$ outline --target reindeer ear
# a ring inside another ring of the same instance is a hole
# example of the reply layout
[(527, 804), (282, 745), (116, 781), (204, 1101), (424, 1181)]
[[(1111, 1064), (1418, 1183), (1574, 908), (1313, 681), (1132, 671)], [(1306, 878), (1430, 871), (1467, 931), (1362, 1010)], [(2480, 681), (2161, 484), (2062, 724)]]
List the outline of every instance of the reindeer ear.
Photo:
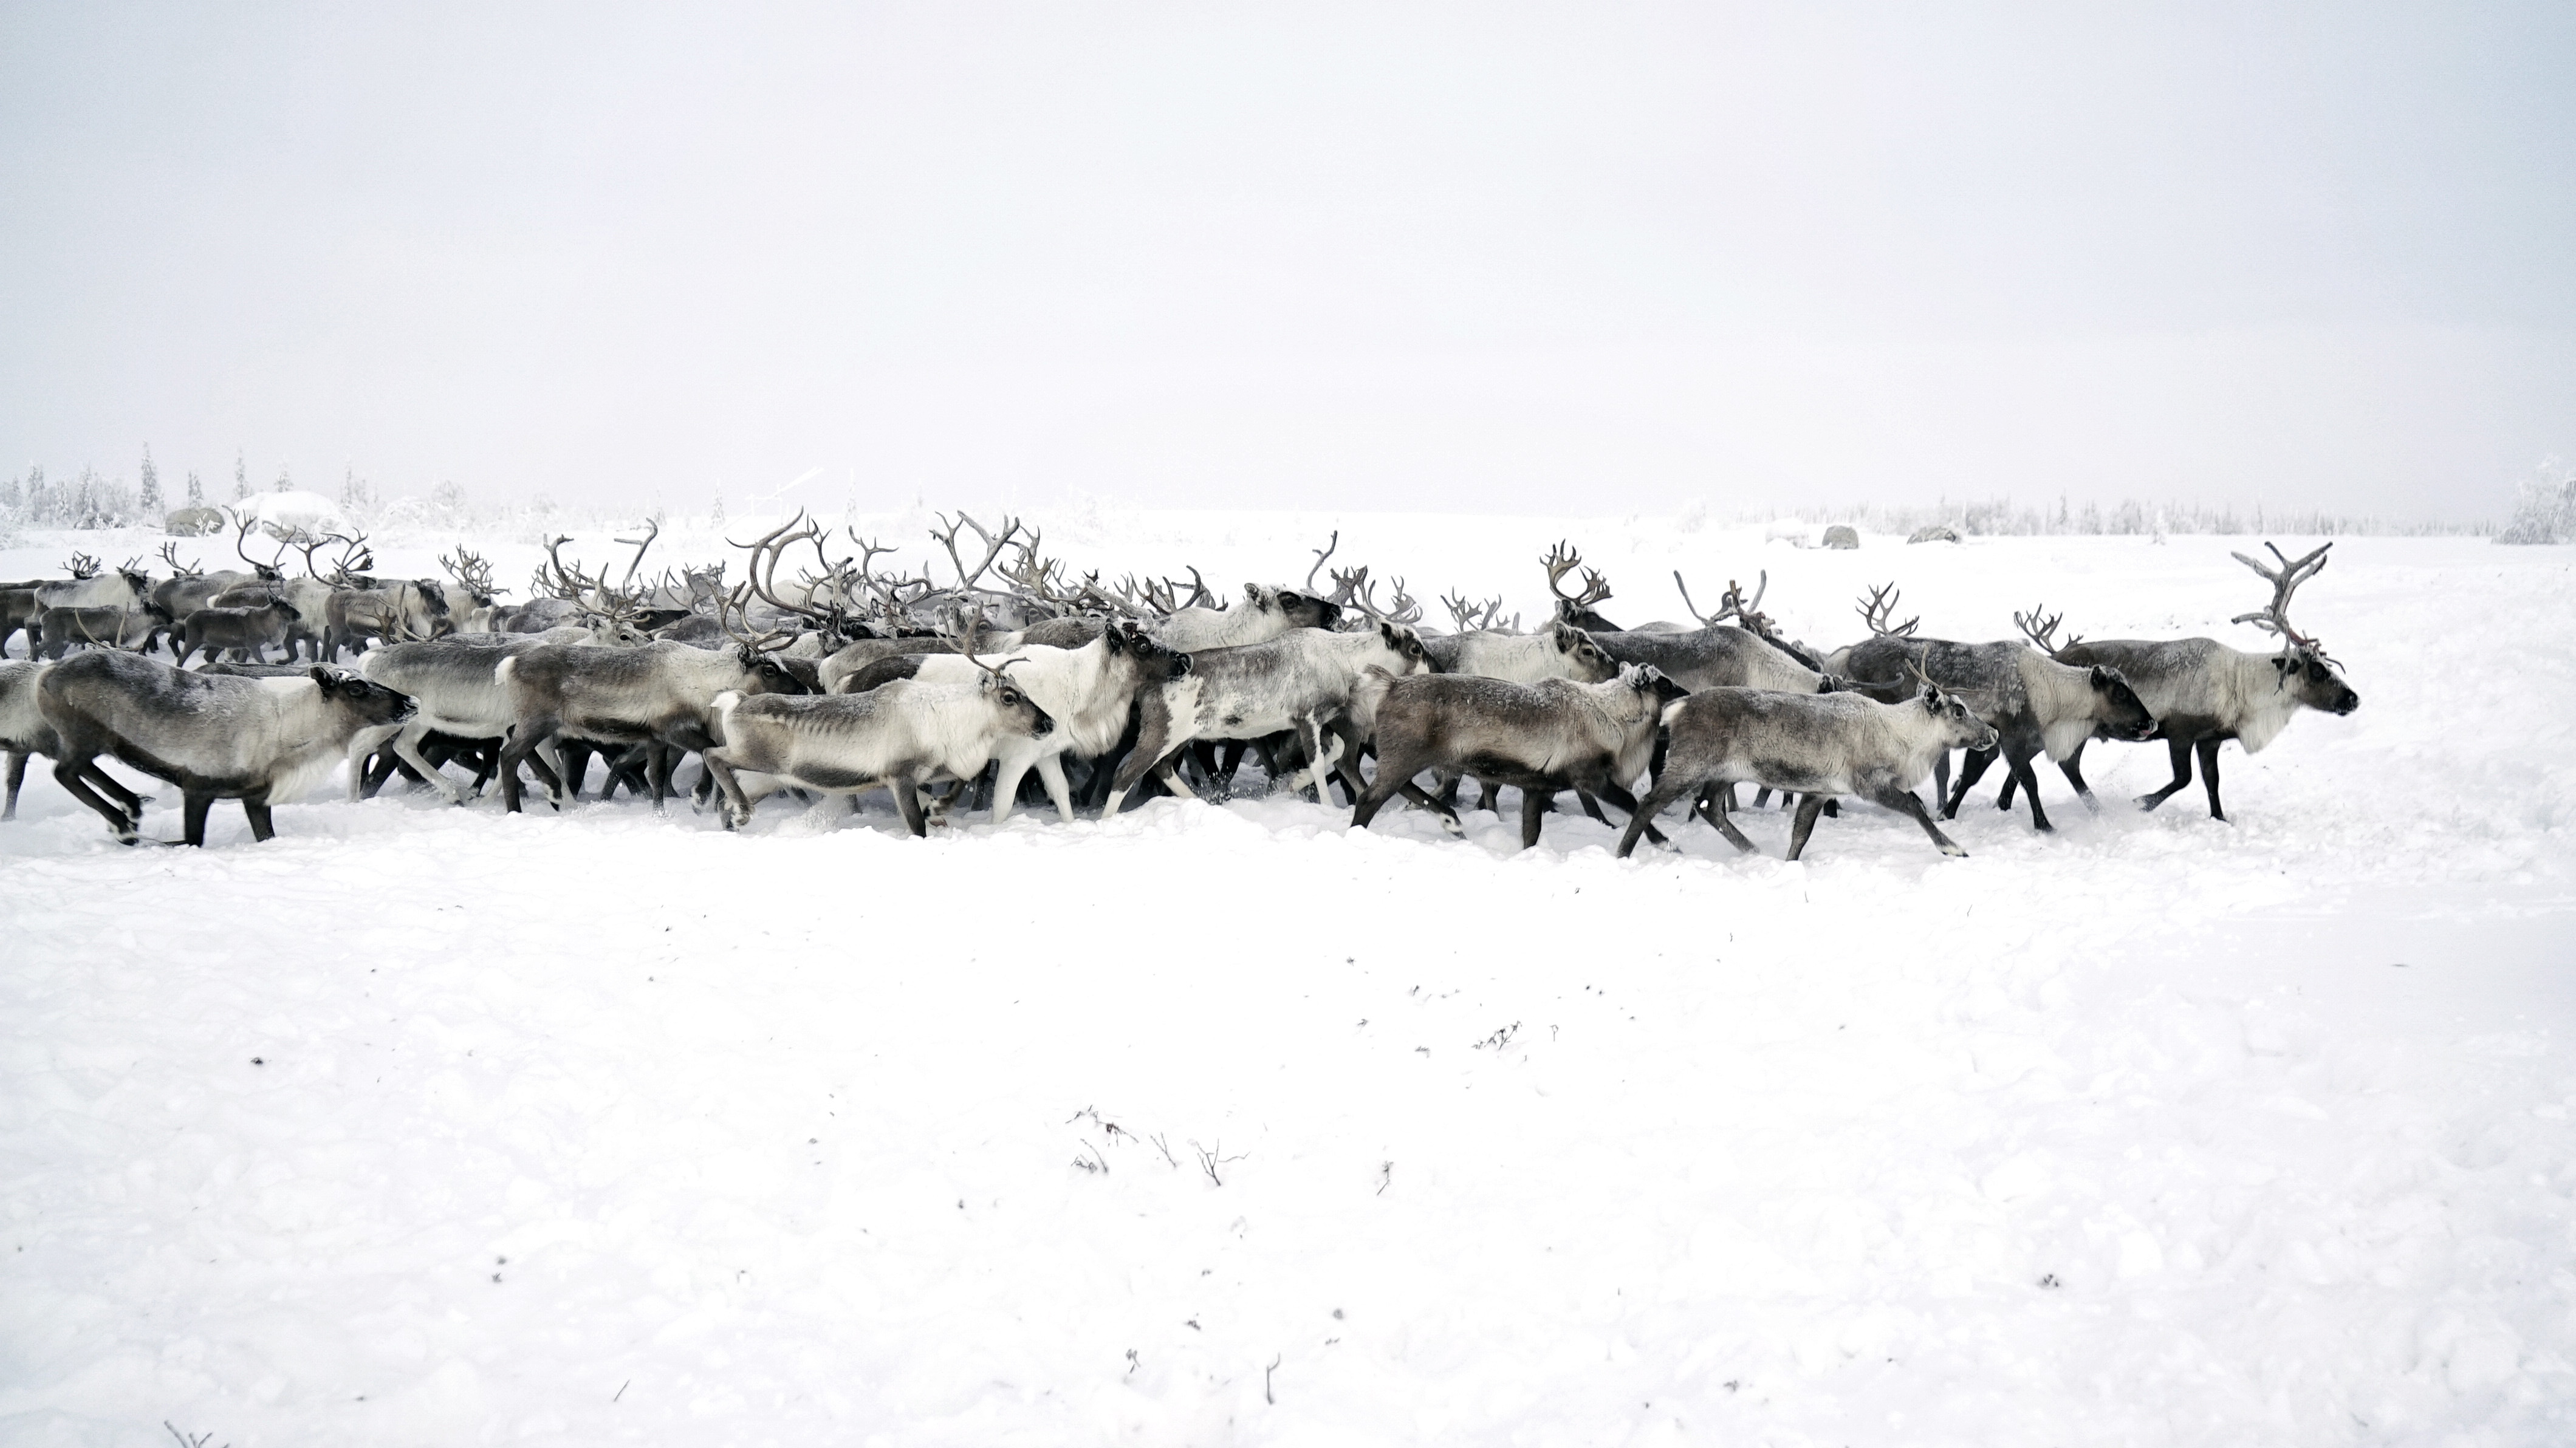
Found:
[(2095, 690), (2106, 690), (2110, 687), (2112, 680), (2108, 669), (2100, 665), (2094, 665), (2090, 672), (2090, 683)]
[(336, 683), (334, 676), (327, 670), (317, 664), (309, 670), (309, 676), (326, 695), (332, 691)]

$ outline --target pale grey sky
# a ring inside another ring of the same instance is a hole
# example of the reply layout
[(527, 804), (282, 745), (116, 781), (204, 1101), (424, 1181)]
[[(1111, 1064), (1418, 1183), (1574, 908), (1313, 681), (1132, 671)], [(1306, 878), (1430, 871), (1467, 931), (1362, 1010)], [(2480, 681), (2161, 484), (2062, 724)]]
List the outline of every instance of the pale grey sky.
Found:
[(2576, 5), (1423, 6), (134, 6), (16, 2), (0, 22), (0, 466), (131, 470), (147, 440), (163, 470), (337, 481), (345, 462), (397, 492), (451, 477), (480, 496), (745, 498), (822, 467), (834, 497), (1044, 501), (1077, 489), (1133, 501), (1600, 512), (1941, 494), (2242, 499), (2453, 518), (2501, 515), (2511, 484), (2576, 431)]

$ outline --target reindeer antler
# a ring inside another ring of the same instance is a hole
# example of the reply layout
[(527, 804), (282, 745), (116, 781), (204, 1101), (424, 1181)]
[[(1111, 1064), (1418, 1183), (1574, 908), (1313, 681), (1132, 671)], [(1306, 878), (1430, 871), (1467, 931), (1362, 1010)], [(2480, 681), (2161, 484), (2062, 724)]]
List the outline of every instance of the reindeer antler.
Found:
[(2286, 610), (2296, 587), (2322, 570), (2333, 542), (2329, 542), (2294, 562), (2267, 540), (2265, 546), (2280, 563), (2280, 569), (2267, 569), (2259, 560), (2239, 552), (2231, 555), (2273, 584), (2273, 601), (2263, 609), (2234, 617), (2230, 622), (2255, 624), (2259, 628), (2278, 635), (2293, 645), (2321, 653), (2322, 647), (2314, 638), (2300, 634), (2289, 623)]
[(75, 580), (86, 580), (95, 578), (104, 570), (104, 564), (98, 557), (74, 550), (65, 566)]
[[(948, 526), (945, 534), (933, 529), (931, 536), (947, 550), (959, 575), (958, 589), (961, 593), (973, 589), (977, 581), (995, 562), (1022, 527), (1019, 520), (1008, 515), (1003, 516), (1004, 527), (998, 537), (961, 510), (955, 522), (949, 522), (943, 514), (933, 514)], [(957, 549), (957, 538), (962, 529), (971, 528), (986, 545), (986, 552), (982, 560), (971, 571), (964, 565)]]
[(1458, 632), (1464, 632), (1491, 629), (1499, 614), (1504, 601), (1499, 594), (1480, 604), (1470, 603), (1460, 590), (1442, 596), (1441, 601), (1450, 612)]
[(1581, 555), (1562, 540), (1540, 560), (1546, 571), (1551, 592), (1560, 602), (1574, 611), (1582, 611), (1612, 596), (1612, 590), (1604, 577), (1596, 570), (1584, 568), (1584, 585), (1579, 595), (1567, 596), (1560, 586), (1564, 575), (1582, 565)]
[(176, 577), (183, 578), (201, 577), (203, 572), (200, 559), (198, 563), (182, 564), (176, 556), (176, 545), (174, 541), (163, 543), (157, 556), (171, 567)]
[(2017, 611), (2013, 616), (2017, 628), (2032, 645), (2052, 657), (2081, 642), (2081, 636), (2070, 634), (2063, 645), (2055, 642), (2054, 635), (2063, 618), (2063, 614), (2043, 615), (2044, 605), (2037, 605), (2026, 615)]
[(1331, 533), (1327, 548), (1320, 550), (1310, 550), (1316, 553), (1316, 563), (1311, 566), (1304, 585), (1304, 590), (1310, 594), (1315, 593), (1314, 582), (1315, 574), (1322, 569), (1331, 555), (1338, 547), (1338, 529)]
[[(736, 643), (746, 663), (751, 662), (758, 654), (783, 649), (793, 642), (796, 631), (791, 629), (771, 629), (755, 637), (748, 632), (747, 597), (751, 586), (746, 582), (718, 599), (717, 617), (720, 629)], [(739, 628), (733, 620), (740, 620)]]
[(1901, 625), (1890, 626), (1888, 620), (1900, 596), (1900, 591), (1893, 582), (1887, 585), (1871, 589), (1868, 598), (1856, 608), (1875, 636), (1902, 638), (1913, 636), (1920, 623), (1920, 616), (1911, 617)]

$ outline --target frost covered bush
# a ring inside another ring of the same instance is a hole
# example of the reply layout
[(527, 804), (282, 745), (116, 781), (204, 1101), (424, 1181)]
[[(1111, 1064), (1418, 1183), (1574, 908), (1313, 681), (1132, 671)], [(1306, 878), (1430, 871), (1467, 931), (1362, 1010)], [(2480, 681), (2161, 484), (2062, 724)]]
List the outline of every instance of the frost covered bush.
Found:
[(2507, 544), (2553, 544), (2576, 540), (2576, 471), (2553, 460), (2543, 465), (2539, 474), (2520, 485), (2512, 520), (2494, 541)]

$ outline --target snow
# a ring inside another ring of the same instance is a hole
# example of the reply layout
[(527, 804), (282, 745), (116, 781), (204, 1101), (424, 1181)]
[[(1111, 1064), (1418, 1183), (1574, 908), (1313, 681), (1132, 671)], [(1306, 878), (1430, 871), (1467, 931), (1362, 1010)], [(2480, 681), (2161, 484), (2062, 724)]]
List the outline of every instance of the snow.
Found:
[[(13, 1444), (233, 1443), (999, 1443), (2546, 1444), (2576, 1439), (2576, 990), (2570, 968), (2576, 553), (2460, 540), (2347, 538), (2293, 610), (2341, 659), (2364, 705), (2348, 719), (2305, 714), (2261, 757), (2224, 754), (2230, 825), (2208, 820), (2197, 785), (2152, 815), (2122, 803), (2167, 777), (2162, 748), (2094, 747), (2095, 816), (2043, 769), (2056, 836), (1993, 810), (1991, 777), (1952, 830), (1972, 857), (1943, 861), (1908, 821), (1855, 806), (1788, 864), (1782, 815), (1744, 817), (1764, 854), (1740, 859), (1695, 823), (1672, 855), (1612, 859), (1613, 834), (1568, 812), (1519, 855), (1516, 819), (1472, 816), (1466, 842), (1405, 811), (1364, 834), (1285, 794), (1058, 825), (1049, 809), (910, 841), (882, 807), (835, 831), (773, 802), (745, 835), (627, 802), (514, 818), (418, 796), (283, 807), (270, 845), (219, 808), (206, 850), (120, 849), (37, 768), (10, 827), (0, 1005), (0, 1440)], [(1538, 610), (1537, 551), (1568, 535), (1611, 574), (1622, 620), (1682, 616), (1666, 571), (1682, 566), (1701, 601), (1767, 567), (1771, 609), (1795, 636), (1843, 642), (1858, 585), (1897, 579), (1928, 633), (1994, 638), (2036, 600), (2088, 635), (2255, 635), (2224, 621), (2267, 596), (2220, 539), (2018, 539), (1830, 554), (1672, 521), (1110, 514), (1046, 518), (1048, 545), (1087, 565), (1292, 581), (1333, 525), (1349, 558)], [(378, 544), (387, 571), (422, 571), (453, 538)], [(0, 553), (0, 575), (43, 573), (64, 547)], [(506, 581), (535, 551), (486, 539)], [(145, 833), (177, 833), (167, 787)]]

